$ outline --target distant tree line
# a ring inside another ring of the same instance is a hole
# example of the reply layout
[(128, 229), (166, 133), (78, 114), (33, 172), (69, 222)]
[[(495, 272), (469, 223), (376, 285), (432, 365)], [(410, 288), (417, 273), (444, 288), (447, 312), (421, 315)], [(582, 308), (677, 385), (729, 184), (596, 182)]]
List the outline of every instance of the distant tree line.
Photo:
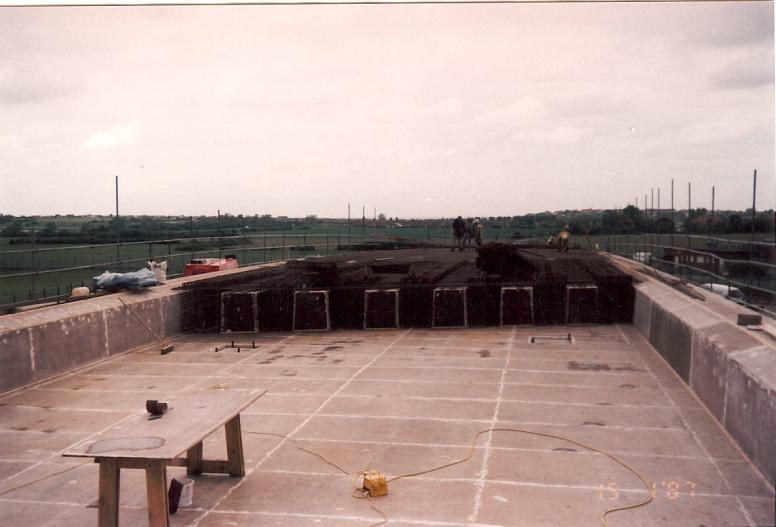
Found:
[[(674, 220), (668, 212), (657, 215), (647, 214), (631, 205), (620, 210), (607, 210), (602, 213), (599, 220), (591, 219), (580, 221), (576, 218), (570, 222), (571, 233), (580, 234), (585, 231), (589, 234), (633, 234), (646, 233), (669, 234), (679, 232), (698, 234), (726, 234), (751, 232), (753, 223), (751, 216), (744, 213), (722, 213), (710, 214), (706, 208), (693, 209), (674, 214)], [(774, 232), (774, 211), (768, 210), (757, 214), (754, 220), (754, 232), (759, 233)]]
[(121, 242), (127, 242), (213, 236), (238, 236), (252, 233), (279, 230), (306, 229), (319, 221), (313, 216), (299, 220), (290, 220), (286, 218), (276, 218), (269, 215), (257, 215), (251, 216), (224, 214), (219, 218), (210, 216), (180, 217), (124, 216), (117, 221), (115, 217), (95, 217), (81, 222), (79, 226), (71, 227), (56, 218), (18, 217), (7, 215), (0, 215), (0, 236), (7, 238), (9, 244), (28, 244), (33, 241), (50, 244), (95, 244), (116, 243), (118, 233)]
[[(239, 236), (273, 231), (306, 230), (314, 227), (340, 229), (346, 225), (342, 219), (320, 219), (314, 215), (301, 218), (274, 217), (270, 215), (234, 215), (226, 213), (220, 216), (172, 217), (146, 216), (125, 216), (118, 219), (112, 216), (77, 217), (73, 216), (22, 217), (0, 214), (0, 237), (7, 238), (10, 244), (37, 242), (51, 244), (95, 244), (114, 243), (119, 235), (122, 242), (144, 241), (198, 237)], [(512, 238), (525, 238), (559, 231), (567, 224), (572, 234), (605, 234), (674, 233), (678, 232), (704, 234), (749, 233), (752, 229), (751, 212), (718, 212), (711, 214), (704, 208), (675, 212), (673, 216), (665, 211), (655, 215), (630, 205), (622, 209), (548, 212), (510, 216), (479, 216), (487, 229), (512, 229)], [(369, 228), (389, 228), (416, 227), (443, 229), (450, 227), (453, 218), (415, 219), (386, 218), (382, 213), (375, 219), (363, 220)], [(759, 233), (774, 232), (774, 211), (759, 212), (754, 220), (754, 232)], [(356, 228), (362, 223), (362, 218), (352, 218), (351, 225)]]

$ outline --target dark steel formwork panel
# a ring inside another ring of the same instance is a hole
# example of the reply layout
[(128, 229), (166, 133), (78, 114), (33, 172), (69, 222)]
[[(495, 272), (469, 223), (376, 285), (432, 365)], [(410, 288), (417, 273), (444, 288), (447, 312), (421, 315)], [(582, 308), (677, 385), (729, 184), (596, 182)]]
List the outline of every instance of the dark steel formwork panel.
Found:
[(203, 287), (186, 291), (181, 298), (181, 328), (184, 333), (217, 333), (220, 329), (220, 291), (215, 291), (211, 289)]
[(395, 328), (400, 328), (399, 301), (399, 289), (376, 290), (364, 290), (364, 314), (363, 325), (364, 329)]
[(534, 323), (533, 287), (501, 287), (501, 310), (500, 325), (533, 325)]
[(432, 315), (433, 327), (440, 328), (444, 328), (467, 327), (467, 302), (466, 287), (447, 287), (445, 288), (435, 288), (433, 292), (433, 313)]
[(468, 285), (466, 294), (467, 298), (467, 322), (468, 326), (497, 326), (500, 322), (500, 287), (489, 285)]
[(258, 305), (258, 296), (259, 292), (255, 291), (251, 292), (233, 291), (231, 292), (221, 292), (221, 319), (220, 328), (222, 333), (233, 332), (259, 332)]
[(258, 309), (259, 331), (290, 331), (293, 326), (293, 301), (294, 291), (290, 288), (273, 288), (261, 292), (258, 296)]
[(331, 330), (331, 321), (329, 307), (329, 290), (316, 290), (314, 291), (294, 291), (293, 327), (294, 331), (319, 330)]
[(599, 300), (598, 302), (599, 291), (598, 286), (592, 284), (588, 285), (570, 285), (566, 286), (566, 324), (594, 324), (599, 323), (600, 319), (599, 314)]
[(566, 320), (566, 297), (565, 284), (561, 282), (546, 282), (533, 286), (534, 324), (540, 325), (564, 324)]
[(402, 328), (415, 327), (432, 327), (433, 317), (433, 288), (426, 286), (401, 286), (399, 294), (400, 320), (400, 324)]
[(359, 329), (363, 328), (364, 309), (364, 296), (362, 288), (339, 287), (334, 289), (329, 290), (329, 304), (331, 323), (332, 329)]
[(635, 290), (630, 280), (630, 276), (626, 279), (611, 280), (605, 284), (599, 284), (599, 323), (621, 323), (630, 324), (633, 319), (635, 300)]

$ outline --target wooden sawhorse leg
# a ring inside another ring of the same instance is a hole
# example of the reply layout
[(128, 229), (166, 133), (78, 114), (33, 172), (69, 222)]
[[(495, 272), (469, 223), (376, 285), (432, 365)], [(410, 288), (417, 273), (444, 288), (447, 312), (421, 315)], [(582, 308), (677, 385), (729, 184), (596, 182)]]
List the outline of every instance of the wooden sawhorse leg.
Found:
[(245, 469), (242, 440), (240, 419), (240, 415), (238, 414), (225, 423), (225, 429), (227, 453), (227, 465), (229, 476), (238, 477), (243, 477), (245, 474)]
[(243, 477), (245, 473), (245, 466), (241, 431), (240, 416), (238, 414), (225, 423), (225, 431), (227, 455), (227, 460), (208, 460), (203, 458), (203, 445), (201, 441), (188, 449), (185, 460), (174, 460), (175, 466), (187, 466), (187, 475), (192, 476), (204, 473), (213, 473), (228, 474), (233, 477)]
[(166, 470), (167, 464), (166, 460), (147, 460), (147, 464), (145, 468), (146, 474), (146, 478), (149, 524), (150, 527), (169, 527), (169, 509), (167, 483), (167, 475)]
[(194, 475), (200, 475), (203, 470), (203, 444), (201, 441), (187, 450), (187, 459), (186, 461), (187, 475), (191, 476)]
[(119, 523), (119, 502), (120, 480), (120, 469), (118, 460), (109, 458), (101, 458), (97, 460), (99, 464), (98, 510), (98, 527), (118, 527)]

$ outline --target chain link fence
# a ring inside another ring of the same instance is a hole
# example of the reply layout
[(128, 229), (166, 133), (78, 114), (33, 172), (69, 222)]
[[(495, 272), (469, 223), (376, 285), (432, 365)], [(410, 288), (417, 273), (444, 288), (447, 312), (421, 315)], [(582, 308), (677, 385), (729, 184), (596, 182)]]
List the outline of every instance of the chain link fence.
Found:
[(338, 251), (361, 248), (371, 245), (378, 246), (386, 242), (358, 235), (336, 234), (258, 234), (241, 236), (198, 237), (111, 244), (88, 245), (10, 250), (0, 252), (0, 309), (7, 311), (18, 306), (66, 298), (74, 287), (91, 286), (93, 277), (105, 271), (118, 272), (134, 271), (147, 266), (148, 261), (167, 261), (167, 276), (171, 279), (182, 275), (186, 264), (195, 259), (235, 256), (241, 266), (298, 258), (310, 255), (327, 255)]
[(776, 244), (767, 242), (693, 235), (667, 234), (643, 234), (639, 235), (626, 235), (598, 236), (596, 242), (583, 236), (577, 238), (584, 248), (599, 249), (638, 261), (689, 282), (695, 283), (735, 301), (771, 315), (776, 315)]

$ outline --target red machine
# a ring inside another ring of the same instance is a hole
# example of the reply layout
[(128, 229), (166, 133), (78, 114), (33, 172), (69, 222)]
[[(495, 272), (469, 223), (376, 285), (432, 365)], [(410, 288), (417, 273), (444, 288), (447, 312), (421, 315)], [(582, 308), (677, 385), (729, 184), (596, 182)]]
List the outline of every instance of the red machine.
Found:
[(222, 259), (214, 258), (193, 259), (185, 266), (183, 276), (189, 276), (230, 269), (238, 269), (238, 262), (236, 256), (229, 255)]

